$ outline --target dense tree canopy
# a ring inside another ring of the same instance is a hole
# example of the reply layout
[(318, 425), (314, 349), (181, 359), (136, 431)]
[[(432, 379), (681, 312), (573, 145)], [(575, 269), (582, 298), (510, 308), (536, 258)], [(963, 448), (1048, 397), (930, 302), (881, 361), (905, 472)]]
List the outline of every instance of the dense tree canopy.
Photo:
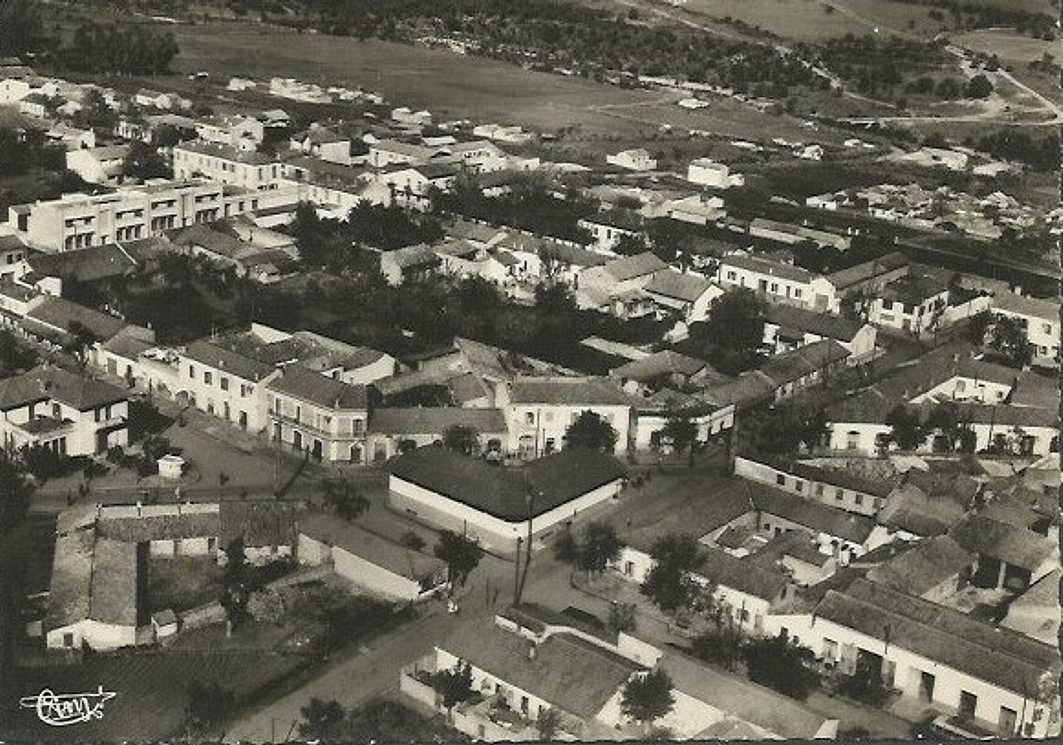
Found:
[(565, 437), (566, 447), (583, 447), (599, 451), (610, 453), (614, 451), (618, 437), (618, 433), (609, 422), (596, 412), (589, 410), (585, 410), (579, 414), (575, 421), (570, 424), (566, 431)]
[(88, 22), (76, 28), (69, 45), (60, 49), (57, 58), (70, 70), (89, 73), (113, 73), (129, 75), (156, 75), (168, 72), (172, 61), (179, 51), (174, 35), (169, 32), (155, 32), (142, 26), (103, 26)]
[(697, 539), (691, 535), (666, 535), (657, 540), (650, 552), (653, 564), (641, 586), (641, 592), (652, 599), (662, 610), (673, 611), (686, 608), (697, 594), (697, 588), (689, 574), (700, 565), (702, 560)]
[(672, 681), (663, 669), (659, 668), (645, 674), (633, 676), (623, 688), (621, 700), (621, 711), (627, 717), (642, 724), (648, 730), (654, 721), (667, 715), (674, 707), (675, 699), (672, 693)]

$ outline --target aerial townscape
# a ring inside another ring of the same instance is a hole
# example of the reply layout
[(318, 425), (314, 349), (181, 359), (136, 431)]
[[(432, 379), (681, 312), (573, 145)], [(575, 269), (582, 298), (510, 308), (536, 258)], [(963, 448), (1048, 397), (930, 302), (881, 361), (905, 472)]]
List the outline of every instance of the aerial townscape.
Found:
[(1060, 126), (1063, 122), (1058, 7), (1045, 0), (0, 0), (0, 742), (327, 742), (1057, 738), (1060, 734)]

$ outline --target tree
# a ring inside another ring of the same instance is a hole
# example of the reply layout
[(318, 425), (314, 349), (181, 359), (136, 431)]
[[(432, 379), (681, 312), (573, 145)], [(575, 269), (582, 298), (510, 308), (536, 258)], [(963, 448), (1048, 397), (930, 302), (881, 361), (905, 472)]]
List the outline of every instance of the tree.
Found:
[(989, 311), (983, 311), (969, 318), (966, 330), (966, 338), (973, 344), (980, 347), (985, 343), (986, 335), (992, 322), (992, 317)]
[(695, 594), (695, 584), (689, 574), (699, 566), (702, 561), (697, 540), (694, 536), (686, 534), (671, 534), (658, 539), (653, 546), (650, 553), (653, 564), (640, 588), (642, 594), (648, 596), (664, 611), (674, 611), (686, 608)]
[(681, 451), (685, 449), (689, 449), (689, 466), (693, 468), (695, 447), (698, 435), (698, 427), (690, 416), (680, 413), (672, 413), (668, 418), (661, 432), (661, 436), (669, 439), (676, 450)]
[(815, 656), (811, 650), (791, 643), (787, 637), (781, 634), (772, 638), (752, 638), (745, 645), (743, 653), (751, 680), (774, 689), (786, 695), (803, 700), (817, 684), (818, 676), (811, 666)]
[(969, 422), (961, 421), (959, 407), (953, 401), (943, 401), (935, 406), (929, 413), (926, 423), (926, 429), (939, 431), (946, 440), (948, 452), (953, 452), (959, 449), (964, 452), (973, 452), (975, 439), (975, 434)]
[(622, 545), (613, 526), (607, 523), (596, 521), (592, 521), (585, 526), (579, 548), (579, 567), (589, 573), (593, 572), (599, 574), (605, 571), (609, 564), (619, 558)]
[(570, 529), (565, 529), (558, 538), (553, 547), (555, 558), (562, 562), (575, 565), (580, 561), (581, 545)]
[(610, 608), (608, 622), (609, 628), (615, 632), (633, 632), (636, 627), (635, 605), (631, 603), (614, 602)]
[(584, 409), (566, 430), (565, 441), (567, 447), (583, 447), (602, 452), (613, 453), (618, 439), (618, 433), (607, 420), (595, 412)]
[(235, 701), (235, 696), (233, 692), (223, 688), (217, 684), (205, 685), (198, 683), (192, 683), (187, 689), (188, 699), (186, 710), (186, 717), (191, 734), (204, 735), (213, 727), (221, 722), (233, 712)]
[(369, 509), (371, 503), (367, 497), (363, 495), (349, 479), (339, 477), (337, 478), (327, 478), (322, 481), (323, 494), (326, 505), (335, 512), (338, 516), (347, 521), (353, 520)]
[(968, 82), (965, 88), (965, 94), (967, 98), (983, 99), (988, 97), (993, 91), (993, 85), (985, 75), (980, 74), (971, 78)]
[(640, 723), (648, 733), (653, 722), (667, 715), (674, 707), (675, 699), (672, 693), (672, 681), (664, 669), (657, 669), (645, 674), (633, 676), (627, 683), (622, 691), (621, 710), (625, 716)]
[(157, 178), (173, 178), (173, 171), (154, 146), (139, 140), (135, 140), (129, 144), (129, 149), (123, 161), (123, 174), (141, 180), (145, 180)]
[(540, 741), (552, 741), (560, 728), (561, 721), (560, 714), (552, 707), (540, 707), (535, 726), (538, 732)]
[(646, 252), (648, 249), (645, 239), (639, 234), (632, 234), (624, 233), (613, 247), (613, 251), (617, 254), (627, 256), (635, 255)]
[(714, 303), (705, 322), (701, 324), (695, 324), (691, 329), (691, 335), (705, 346), (705, 355), (718, 369), (729, 374), (736, 373), (748, 368), (757, 358), (757, 351), (763, 343), (765, 304), (750, 290), (741, 288), (726, 293)]
[(923, 443), (926, 437), (926, 432), (918, 412), (909, 408), (903, 404), (898, 404), (886, 415), (885, 424), (890, 425), (889, 441), (894, 443), (902, 450), (915, 450)]
[(250, 616), (257, 622), (266, 622), (276, 624), (280, 624), (283, 619), (285, 611), (283, 599), (276, 590), (265, 589), (250, 593), (247, 604), (247, 610)]
[(435, 556), (447, 563), (449, 579), (454, 583), (463, 586), (468, 576), (478, 565), (484, 550), (473, 540), (448, 530), (442, 530), (439, 535), (439, 540), (434, 549)]
[(458, 661), (453, 669), (438, 671), (432, 675), (431, 684), (435, 691), (441, 695), (444, 707), (449, 711), (457, 704), (468, 700), (472, 694), (472, 680), (471, 669), (468, 663), (462, 664)]
[(25, 516), (28, 509), (33, 489), (32, 484), (28, 481), (23, 465), (15, 461), (6, 453), (0, 451), (0, 494), (5, 495), (0, 501), (0, 536), (18, 524)]
[(848, 697), (876, 706), (884, 702), (889, 693), (882, 679), (881, 662), (875, 658), (868, 655), (859, 655), (856, 661), (855, 672), (851, 675), (844, 677), (838, 688), (839, 692)]
[(798, 454), (802, 447), (811, 451), (821, 444), (827, 433), (827, 417), (822, 407), (803, 405), (788, 400), (770, 409), (759, 409), (743, 422), (740, 431), (743, 443), (755, 452), (772, 453), (782, 456), (792, 456)]
[(994, 321), (990, 336), (989, 346), (993, 350), (1004, 357), (1009, 364), (1020, 368), (1029, 365), (1032, 359), (1032, 351), (1028, 340), (1024, 321), (1018, 318), (1000, 315)]
[(221, 604), (226, 610), (233, 625), (238, 625), (247, 617), (247, 604), (250, 591), (250, 579), (243, 538), (235, 537), (227, 546), (225, 552), (226, 557), (225, 570), (222, 582), (223, 588)]
[(308, 740), (325, 740), (345, 718), (346, 714), (341, 705), (335, 700), (325, 701), (316, 697), (312, 697), (309, 702), (300, 709), (302, 720), (298, 727), (300, 736)]
[(472, 427), (464, 425), (452, 425), (445, 430), (443, 434), (443, 445), (447, 448), (455, 451), (467, 456), (473, 456), (479, 449), (479, 436), (476, 430)]
[(425, 547), (426, 543), (424, 539), (417, 533), (409, 529), (408, 531), (404, 532), (401, 538), (402, 545), (414, 551), (419, 551)]
[(30, 473), (40, 482), (61, 475), (62, 467), (64, 458), (58, 452), (43, 444), (35, 444), (31, 445), (23, 445), (18, 452), (20, 458), (26, 469)]
[(29, 0), (8, 0), (0, 4), (0, 56), (15, 56), (39, 49), (44, 39), (44, 30), (37, 4)]

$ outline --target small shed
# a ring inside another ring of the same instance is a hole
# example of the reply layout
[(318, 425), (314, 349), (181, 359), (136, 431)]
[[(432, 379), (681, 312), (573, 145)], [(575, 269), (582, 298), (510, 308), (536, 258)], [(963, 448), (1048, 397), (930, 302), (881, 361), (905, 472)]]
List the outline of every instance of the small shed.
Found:
[(181, 478), (185, 462), (183, 458), (179, 456), (171, 454), (167, 454), (158, 459), (157, 463), (159, 475), (164, 478), (176, 480)]
[(178, 630), (178, 620), (176, 615), (172, 609), (166, 609), (152, 614), (151, 619), (152, 626), (154, 630), (156, 639), (163, 639), (175, 635)]

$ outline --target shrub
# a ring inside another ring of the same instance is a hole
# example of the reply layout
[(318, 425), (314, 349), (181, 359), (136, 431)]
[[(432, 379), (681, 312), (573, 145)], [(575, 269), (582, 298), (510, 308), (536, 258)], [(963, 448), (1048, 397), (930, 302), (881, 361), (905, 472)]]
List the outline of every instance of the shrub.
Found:
[(411, 530), (404, 533), (401, 538), (402, 545), (414, 551), (419, 551), (426, 546), (425, 540), (418, 534)]

